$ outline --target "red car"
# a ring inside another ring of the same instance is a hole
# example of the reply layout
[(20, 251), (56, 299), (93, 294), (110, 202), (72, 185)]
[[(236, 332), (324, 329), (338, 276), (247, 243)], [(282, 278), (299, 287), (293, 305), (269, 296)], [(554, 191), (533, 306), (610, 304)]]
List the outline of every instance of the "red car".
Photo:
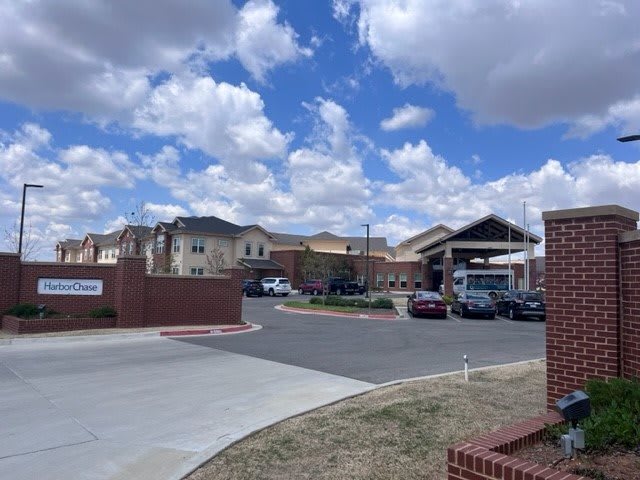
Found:
[(298, 291), (300, 295), (307, 293), (313, 295), (318, 295), (322, 294), (323, 290), (323, 282), (320, 280), (308, 280), (299, 285)]
[(424, 291), (418, 291), (408, 296), (407, 307), (409, 313), (415, 317), (422, 315), (432, 315), (443, 319), (447, 318), (447, 306), (438, 292)]

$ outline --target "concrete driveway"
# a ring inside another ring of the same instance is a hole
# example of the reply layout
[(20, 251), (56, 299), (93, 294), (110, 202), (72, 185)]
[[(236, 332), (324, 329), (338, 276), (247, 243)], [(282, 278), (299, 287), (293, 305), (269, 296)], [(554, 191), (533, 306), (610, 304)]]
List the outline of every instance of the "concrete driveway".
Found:
[(0, 479), (164, 479), (179, 478), (208, 457), (248, 433), (295, 414), (370, 389), (369, 383), (302, 368), (162, 338), (149, 338), (0, 347)]

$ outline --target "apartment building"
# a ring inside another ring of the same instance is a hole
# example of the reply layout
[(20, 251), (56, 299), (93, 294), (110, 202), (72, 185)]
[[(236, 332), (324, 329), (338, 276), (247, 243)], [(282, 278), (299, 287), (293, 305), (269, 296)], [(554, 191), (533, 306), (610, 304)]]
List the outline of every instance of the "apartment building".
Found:
[[(342, 237), (338, 236), (326, 231), (309, 236), (270, 232), (275, 239), (273, 247), (273, 251), (297, 250), (304, 250), (307, 246), (316, 252), (361, 255), (365, 255), (367, 248), (367, 241), (366, 237)], [(394, 261), (394, 248), (388, 246), (386, 237), (369, 237), (369, 256), (374, 257), (383, 258), (387, 261)]]
[(214, 216), (205, 217), (177, 217), (171, 222), (158, 222), (152, 230), (146, 246), (151, 271), (185, 275), (212, 275), (229, 266), (243, 266), (254, 273), (259, 277), (261, 271), (283, 271), (283, 266), (269, 258), (275, 238), (260, 225), (237, 225)]

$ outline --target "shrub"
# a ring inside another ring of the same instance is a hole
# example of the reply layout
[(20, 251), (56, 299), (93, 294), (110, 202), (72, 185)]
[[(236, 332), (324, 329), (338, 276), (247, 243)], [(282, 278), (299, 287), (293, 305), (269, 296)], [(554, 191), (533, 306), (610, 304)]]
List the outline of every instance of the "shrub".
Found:
[(96, 308), (89, 311), (89, 316), (93, 318), (116, 317), (117, 313), (115, 309), (111, 307), (107, 306)]
[(598, 450), (613, 446), (619, 446), (632, 449), (637, 448), (640, 444), (640, 380), (630, 380), (615, 378), (608, 381), (593, 379), (586, 382), (585, 390), (589, 395), (592, 408), (592, 415), (583, 421), (582, 425), (585, 431), (586, 447)]
[(309, 301), (310, 304), (323, 304), (323, 299), (320, 297), (312, 297)]
[(442, 298), (444, 302), (448, 305), (452, 305), (451, 304), (453, 301), (453, 296), (449, 295), (442, 295)]
[(393, 307), (393, 302), (391, 299), (382, 297), (384, 298), (378, 298), (373, 301), (372, 300), (371, 306), (372, 308), (381, 309), (392, 309)]
[(6, 314), (26, 319), (39, 316), (39, 312), (38, 307), (34, 304), (27, 303), (23, 304), (19, 304), (12, 307), (5, 312)]

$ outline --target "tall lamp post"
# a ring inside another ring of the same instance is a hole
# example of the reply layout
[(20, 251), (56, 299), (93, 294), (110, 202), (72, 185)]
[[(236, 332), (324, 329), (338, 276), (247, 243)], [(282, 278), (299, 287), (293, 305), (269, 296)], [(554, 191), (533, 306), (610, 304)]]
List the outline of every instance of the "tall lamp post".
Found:
[(366, 267), (365, 294), (369, 301), (369, 312), (371, 307), (371, 296), (369, 290), (370, 286), (369, 277), (369, 244), (370, 238), (369, 234), (370, 228), (370, 224), (362, 224), (362, 226), (366, 227)]
[(21, 213), (20, 228), (19, 235), (18, 254), (21, 255), (22, 253), (22, 246), (23, 232), (24, 220), (25, 206), (26, 192), (27, 188), (31, 187), (36, 188), (43, 188), (43, 185), (29, 184), (23, 184), (23, 189), (22, 204)]
[(640, 134), (637, 134), (633, 135), (625, 136), (617, 138), (618, 141), (623, 142), (637, 141), (640, 140)]

